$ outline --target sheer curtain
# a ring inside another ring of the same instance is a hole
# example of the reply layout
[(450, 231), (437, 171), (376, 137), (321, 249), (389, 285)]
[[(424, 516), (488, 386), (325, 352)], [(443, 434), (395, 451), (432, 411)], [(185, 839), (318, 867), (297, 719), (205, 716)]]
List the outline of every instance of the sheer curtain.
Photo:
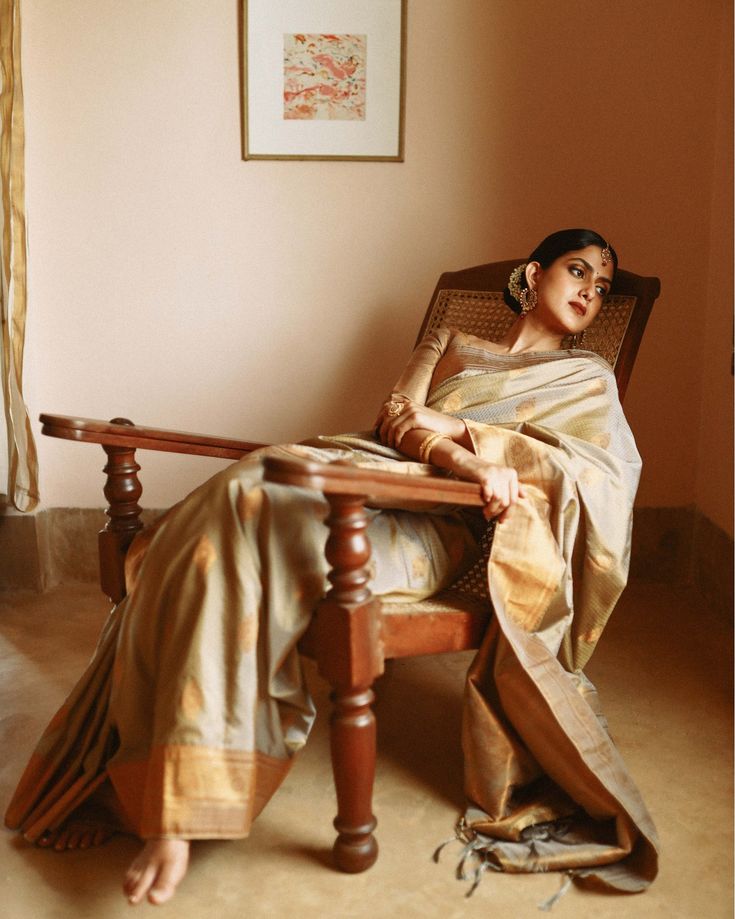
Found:
[(22, 378), (27, 299), (26, 252), (26, 231), (24, 193), (24, 122), (20, 51), (20, 0), (0, 0), (0, 170), (0, 217), (2, 228), (0, 271), (0, 313), (2, 320), (2, 339), (0, 351), (0, 368), (7, 435), (5, 439), (7, 462), (7, 498), (19, 511), (31, 511), (38, 503), (38, 469), (36, 449), (22, 392)]

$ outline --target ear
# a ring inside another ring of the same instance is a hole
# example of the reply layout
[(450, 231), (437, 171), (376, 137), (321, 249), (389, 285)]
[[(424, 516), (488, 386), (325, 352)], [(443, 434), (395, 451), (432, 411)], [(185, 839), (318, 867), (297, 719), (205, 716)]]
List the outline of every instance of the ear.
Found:
[(539, 277), (543, 270), (542, 267), (538, 261), (533, 261), (528, 263), (525, 270), (525, 274), (528, 286), (531, 289), (535, 289), (537, 285)]

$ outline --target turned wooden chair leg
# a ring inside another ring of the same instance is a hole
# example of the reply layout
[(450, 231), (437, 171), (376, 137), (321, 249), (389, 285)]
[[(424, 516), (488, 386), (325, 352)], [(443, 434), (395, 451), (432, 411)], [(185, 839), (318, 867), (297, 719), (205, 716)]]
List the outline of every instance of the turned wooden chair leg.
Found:
[(326, 522), (330, 529), (325, 554), (331, 567), (329, 577), (332, 587), (317, 612), (318, 660), (320, 671), (333, 687), (332, 697), (334, 708), (331, 720), (331, 751), (338, 810), (334, 824), (338, 834), (333, 850), (336, 865), (340, 870), (353, 873), (365, 870), (376, 861), (378, 846), (373, 833), (377, 823), (371, 809), (376, 755), (376, 722), (371, 707), (374, 696), (371, 687), (374, 680), (383, 670), (383, 660), (379, 632), (379, 605), (368, 590), (370, 547), (366, 533), (367, 521), (363, 498), (350, 495), (327, 495), (332, 510)]
[[(140, 467), (135, 460), (135, 449), (130, 447), (102, 446), (109, 460), (103, 470), (107, 476), (104, 493), (109, 505), (105, 511), (109, 519), (105, 527), (98, 535), (98, 543), (100, 566), (100, 580), (103, 592), (114, 602), (119, 602), (126, 594), (124, 567), (125, 555), (130, 544), (143, 525), (140, 519), (141, 508), (137, 503), (142, 493), (142, 487), (137, 475)], [(110, 423), (132, 425), (130, 420), (115, 417)]]
[(370, 707), (375, 695), (370, 688), (351, 693), (332, 693), (334, 709), (331, 720), (331, 754), (338, 805), (338, 814), (333, 823), (338, 833), (333, 849), (336, 866), (342, 871), (356, 873), (371, 867), (378, 857), (378, 844), (373, 835), (377, 822), (372, 812), (372, 797), (376, 758), (376, 719)]

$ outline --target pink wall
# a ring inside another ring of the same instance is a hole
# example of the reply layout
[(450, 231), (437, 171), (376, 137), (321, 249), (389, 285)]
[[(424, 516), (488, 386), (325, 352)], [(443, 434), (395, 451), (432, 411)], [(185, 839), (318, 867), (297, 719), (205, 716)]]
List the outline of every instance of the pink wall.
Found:
[[(728, 174), (731, 133), (724, 46), (729, 6), (724, 0), (620, 0), (606, 5), (570, 0), (422, 0), (409, 2), (405, 164), (240, 161), (236, 3), (231, 0), (154, 0), (126, 5), (112, 0), (24, 0), (24, 60), (28, 138), (27, 160), (31, 292), (27, 387), (30, 408), (103, 417), (125, 414), (142, 423), (221, 432), (264, 440), (297, 439), (314, 432), (365, 428), (406, 357), (437, 275), (443, 270), (526, 253), (544, 234), (563, 226), (590, 225), (609, 235), (628, 269), (661, 276), (663, 288), (629, 391), (627, 407), (646, 464), (639, 503), (672, 506), (699, 502), (715, 521), (731, 530), (728, 466), (712, 455), (726, 452), (712, 417), (731, 414), (729, 347), (730, 311), (722, 292), (730, 209), (720, 189)], [(46, 505), (97, 505), (101, 452), (45, 440), (39, 444)], [(149, 505), (174, 501), (217, 464), (151, 455), (144, 484)]]

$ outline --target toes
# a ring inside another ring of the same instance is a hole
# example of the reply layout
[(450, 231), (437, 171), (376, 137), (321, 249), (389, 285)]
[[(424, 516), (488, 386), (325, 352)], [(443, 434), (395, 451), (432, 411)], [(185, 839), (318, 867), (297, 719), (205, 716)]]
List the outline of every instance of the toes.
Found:
[(171, 884), (165, 885), (158, 882), (150, 891), (148, 895), (149, 902), (155, 905), (160, 905), (170, 900), (175, 892), (176, 886)]
[(145, 868), (145, 863), (139, 855), (130, 865), (125, 875), (123, 885), (123, 890), (127, 896), (131, 894), (139, 880)]
[(164, 862), (154, 883), (149, 893), (148, 898), (151, 903), (159, 905), (169, 900), (174, 894), (178, 885), (186, 874), (188, 863), (188, 847), (185, 855), (176, 855), (173, 860)]
[(64, 851), (67, 847), (67, 843), (71, 834), (68, 829), (61, 829), (58, 834), (52, 847), (57, 851)]
[(59, 852), (68, 850), (83, 849), (102, 844), (114, 834), (114, 830), (107, 826), (97, 826), (90, 823), (73, 822), (58, 829), (47, 831), (33, 842), (40, 848), (52, 848)]
[(135, 888), (144, 870), (144, 866), (138, 864), (136, 859), (129, 867), (125, 875), (123, 885), (123, 890), (126, 895), (131, 894)]
[(130, 903), (135, 905), (147, 896), (148, 901), (155, 905), (163, 904), (172, 898), (178, 885), (186, 874), (189, 854), (189, 842), (182, 840), (168, 840), (158, 839), (149, 841), (130, 867), (124, 880), (123, 889)]
[(82, 828), (72, 828), (69, 833), (66, 840), (66, 849), (76, 849), (81, 847), (81, 840), (84, 838), (85, 832)]
[(126, 879), (124, 890), (131, 904), (137, 904), (143, 899), (153, 883), (155, 879), (157, 871), (155, 865), (150, 865), (144, 870), (132, 873)]
[(112, 831), (108, 830), (104, 828), (98, 828), (94, 833), (90, 845), (93, 846), (98, 846), (104, 843), (112, 835)]
[(80, 849), (87, 849), (92, 845), (96, 835), (94, 830), (90, 828), (85, 830), (80, 833), (76, 841), (76, 847)]

